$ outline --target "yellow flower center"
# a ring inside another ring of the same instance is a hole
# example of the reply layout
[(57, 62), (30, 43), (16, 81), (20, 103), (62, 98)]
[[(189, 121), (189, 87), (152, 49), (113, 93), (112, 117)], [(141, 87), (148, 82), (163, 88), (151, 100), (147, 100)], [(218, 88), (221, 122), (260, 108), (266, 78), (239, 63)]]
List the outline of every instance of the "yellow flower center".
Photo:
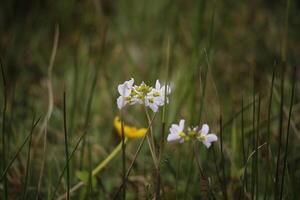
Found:
[(199, 138), (200, 141), (205, 141), (206, 137), (204, 135), (200, 135)]

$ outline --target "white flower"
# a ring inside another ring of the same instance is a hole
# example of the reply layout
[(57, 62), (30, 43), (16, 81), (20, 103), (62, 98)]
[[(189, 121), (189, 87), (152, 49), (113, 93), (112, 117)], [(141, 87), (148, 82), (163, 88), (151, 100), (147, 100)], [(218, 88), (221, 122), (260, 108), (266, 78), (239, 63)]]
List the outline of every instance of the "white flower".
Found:
[(167, 141), (171, 142), (174, 141), (180, 141), (178, 142), (182, 143), (184, 142), (184, 138), (185, 134), (183, 131), (184, 130), (184, 126), (185, 120), (181, 119), (178, 125), (176, 124), (172, 124), (171, 129), (170, 127), (170, 132), (167, 138)]
[(150, 92), (152, 88), (148, 86), (143, 82), (138, 86), (137, 85), (133, 86), (133, 93), (131, 105), (138, 104), (144, 104), (145, 95)]
[(199, 133), (199, 136), (196, 138), (200, 141), (207, 147), (205, 148), (209, 148), (210, 147), (212, 142), (214, 142), (218, 140), (218, 137), (214, 134), (213, 133), (209, 134), (208, 135), (209, 130), (209, 126), (206, 124), (204, 124), (201, 129), (198, 133)]
[(118, 91), (120, 95), (120, 96), (117, 100), (117, 104), (119, 109), (123, 108), (123, 107), (129, 103), (131, 103), (131, 93), (134, 81), (134, 80), (132, 77), (129, 81), (125, 81), (123, 84), (119, 84), (118, 87)]
[[(151, 92), (148, 93), (145, 98), (145, 105), (150, 107), (153, 111), (153, 112), (157, 112), (159, 106), (163, 106), (165, 103), (165, 97), (166, 97), (166, 102), (169, 103), (169, 101), (167, 97), (165, 96), (169, 95), (171, 92), (171, 90), (169, 86), (162, 86), (162, 88), (158, 79), (156, 82), (155, 88), (152, 88)], [(168, 88), (165, 88), (166, 87)]]

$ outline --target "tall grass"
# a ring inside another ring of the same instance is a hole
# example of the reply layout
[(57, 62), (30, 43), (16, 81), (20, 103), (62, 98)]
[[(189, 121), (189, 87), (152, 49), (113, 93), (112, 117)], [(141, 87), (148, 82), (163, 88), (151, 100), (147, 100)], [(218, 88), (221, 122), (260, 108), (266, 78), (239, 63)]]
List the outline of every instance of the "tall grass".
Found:
[(5, 131), (6, 119), (7, 99), (7, 95), (6, 82), (5, 74), (2, 62), (2, 59), (0, 59), (1, 70), (3, 85), (3, 96), (4, 100), (2, 114), (2, 168), (4, 175), (4, 181), (3, 179), (4, 186), (3, 199), (8, 199), (8, 191), (7, 178), (5, 170), (6, 164), (6, 146), (7, 148), (6, 139), (6, 135)]
[[(0, 9), (1, 29), (1, 71), (2, 79), (0, 100), (1, 106), (1, 147), (0, 199), (187, 199), (283, 199), (296, 198), (299, 190), (299, 110), (297, 45), (299, 41), (298, 18), (299, 9), (294, 1), (287, 0), (284, 5), (276, 2), (243, 2), (189, 1), (185, 2), (164, 0), (144, 1), (101, 1), (84, 1), (78, 4), (63, 1), (40, 4), (24, 3), (24, 8), (18, 7), (15, 1), (6, 1)], [(157, 79), (172, 88), (169, 103), (160, 108), (157, 114), (142, 106), (127, 107), (119, 111), (116, 104), (117, 85), (131, 77), (140, 82), (153, 85)], [(199, 142), (170, 143), (166, 141), (170, 126), (181, 119), (186, 119), (186, 126), (209, 124), (210, 132), (218, 135), (218, 141), (207, 149)], [(125, 138), (124, 129), (127, 124), (134, 127), (147, 129), (146, 135), (139, 139)], [(113, 121), (115, 115), (121, 118), (121, 137), (117, 136)], [(50, 32), (44, 27), (52, 27), (56, 24), (53, 41)], [(41, 123), (32, 117), (32, 110), (43, 119)], [(30, 127), (30, 133), (25, 132), (23, 127)], [(69, 99), (64, 91), (68, 91)]]

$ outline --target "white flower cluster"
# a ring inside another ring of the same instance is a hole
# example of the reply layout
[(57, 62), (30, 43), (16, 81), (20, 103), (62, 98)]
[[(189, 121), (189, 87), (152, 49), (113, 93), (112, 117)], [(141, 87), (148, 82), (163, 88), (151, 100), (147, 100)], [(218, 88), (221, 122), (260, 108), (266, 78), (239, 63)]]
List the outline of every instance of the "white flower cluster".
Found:
[(192, 139), (195, 140), (195, 139), (201, 142), (208, 148), (210, 147), (212, 142), (214, 142), (218, 140), (218, 137), (213, 133), (208, 134), (209, 132), (209, 127), (207, 124), (203, 124), (202, 128), (201, 129), (197, 126), (193, 128), (188, 128), (187, 131), (189, 132), (185, 133), (184, 131), (184, 127), (185, 121), (186, 120), (182, 119), (177, 126), (177, 124), (172, 124), (171, 129), (170, 127), (170, 132), (167, 138), (167, 141), (171, 142), (172, 141), (178, 141), (181, 143)]
[(120, 95), (117, 100), (117, 104), (119, 109), (121, 109), (125, 106), (128, 105), (143, 104), (146, 106), (151, 108), (153, 112), (157, 112), (159, 107), (164, 105), (165, 103), (169, 103), (168, 97), (167, 97), (171, 92), (171, 90), (169, 86), (163, 86), (161, 87), (159, 80), (156, 81), (155, 88), (151, 87), (147, 85), (143, 82), (138, 86), (134, 84), (134, 80), (132, 77), (130, 80), (126, 81), (122, 84), (118, 85), (118, 91)]

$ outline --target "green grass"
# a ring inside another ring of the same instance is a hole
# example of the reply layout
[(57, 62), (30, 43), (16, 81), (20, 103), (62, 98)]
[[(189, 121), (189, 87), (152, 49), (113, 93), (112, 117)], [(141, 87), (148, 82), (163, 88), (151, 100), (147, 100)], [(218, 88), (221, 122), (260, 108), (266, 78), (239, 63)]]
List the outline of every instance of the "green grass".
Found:
[[(300, 182), (299, 152), (300, 148), (299, 113), (299, 55), (300, 35), (299, 2), (290, 0), (270, 2), (173, 0), (86, 1), (80, 2), (64, 1), (39, 3), (31, 1), (22, 3), (6, 0), (0, 8), (0, 48), (1, 66), (0, 103), (1, 107), (0, 178), (0, 199), (125, 199), (226, 199), (295, 199), (299, 196)], [(170, 103), (160, 108), (157, 114), (140, 106), (131, 106), (119, 111), (116, 102), (118, 95), (117, 86), (133, 76), (136, 84), (143, 82), (153, 86), (157, 79), (172, 86)], [(176, 123), (181, 119), (186, 119), (186, 126), (208, 124), (219, 140), (207, 149), (200, 143), (187, 142), (183, 144), (169, 143), (166, 140), (171, 124)], [(146, 137), (138, 139), (129, 139), (122, 142), (113, 125), (113, 118), (120, 114), (125, 124), (149, 129)], [(93, 170), (106, 158), (110, 161), (94, 175)], [(39, 120), (33, 119), (33, 114), (41, 116)]]

